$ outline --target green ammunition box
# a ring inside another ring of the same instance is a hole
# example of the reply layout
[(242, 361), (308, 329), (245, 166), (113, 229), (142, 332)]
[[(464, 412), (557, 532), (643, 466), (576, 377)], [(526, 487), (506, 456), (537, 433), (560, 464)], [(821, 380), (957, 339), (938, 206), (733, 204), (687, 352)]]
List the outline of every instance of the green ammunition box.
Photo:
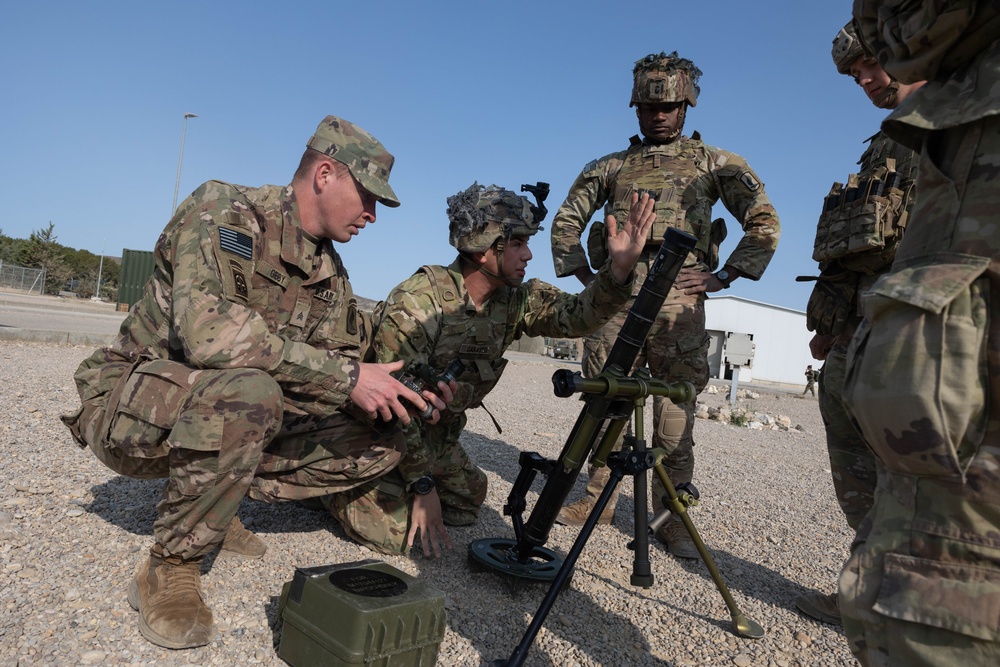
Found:
[(283, 623), (277, 655), (293, 667), (366, 665), (376, 667), (429, 667), (435, 665), (446, 625), (443, 593), (381, 561), (365, 560), (356, 562), (309, 568), (297, 568), (291, 581), (284, 584), (278, 611)]

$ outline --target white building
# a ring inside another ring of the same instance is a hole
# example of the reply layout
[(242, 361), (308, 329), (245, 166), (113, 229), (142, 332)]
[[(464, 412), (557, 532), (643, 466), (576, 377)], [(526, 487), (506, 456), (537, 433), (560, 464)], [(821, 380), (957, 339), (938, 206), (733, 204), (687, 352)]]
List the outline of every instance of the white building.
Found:
[(751, 368), (741, 367), (739, 382), (770, 382), (805, 385), (804, 374), (807, 365), (822, 366), (810, 355), (809, 342), (814, 334), (806, 329), (805, 312), (733, 296), (717, 296), (713, 294), (706, 301), (706, 328), (712, 339), (709, 350), (710, 376), (730, 380), (732, 370), (725, 365), (725, 341), (730, 333), (752, 335), (754, 352)]

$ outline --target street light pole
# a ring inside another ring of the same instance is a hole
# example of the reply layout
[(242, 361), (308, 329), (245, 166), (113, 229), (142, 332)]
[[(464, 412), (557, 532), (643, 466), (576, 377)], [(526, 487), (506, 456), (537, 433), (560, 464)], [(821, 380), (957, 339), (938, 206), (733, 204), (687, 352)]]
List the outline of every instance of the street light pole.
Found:
[(100, 291), (104, 257), (106, 245), (106, 238), (102, 243), (102, 253), (99, 264), (99, 271), (97, 281), (96, 291), (95, 295), (98, 301), (101, 301), (100, 295)]
[(186, 133), (186, 124), (188, 119), (199, 117), (195, 114), (186, 112), (184, 116), (182, 134), (178, 164), (173, 201), (171, 212), (171, 217), (176, 210), (179, 185)]

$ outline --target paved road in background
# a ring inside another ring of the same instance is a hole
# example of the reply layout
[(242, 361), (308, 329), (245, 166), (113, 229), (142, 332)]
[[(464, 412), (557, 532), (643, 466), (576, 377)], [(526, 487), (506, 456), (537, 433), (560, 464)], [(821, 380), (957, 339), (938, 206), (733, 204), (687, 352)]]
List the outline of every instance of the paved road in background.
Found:
[(85, 300), (33, 295), (0, 291), (0, 339), (31, 340), (46, 342), (61, 342), (99, 345), (112, 341), (127, 313), (116, 312), (114, 304), (98, 303)]

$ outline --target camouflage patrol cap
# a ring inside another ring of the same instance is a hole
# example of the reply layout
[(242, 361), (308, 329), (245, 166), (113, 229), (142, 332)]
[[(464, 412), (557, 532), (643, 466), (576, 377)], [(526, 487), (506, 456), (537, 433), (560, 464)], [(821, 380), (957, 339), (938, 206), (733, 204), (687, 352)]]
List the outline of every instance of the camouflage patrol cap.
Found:
[(686, 101), (691, 107), (695, 107), (700, 89), (698, 82), (702, 73), (691, 60), (681, 58), (675, 51), (668, 55), (664, 52), (657, 54), (650, 54), (635, 62), (633, 70), (634, 83), (629, 107), (644, 103), (653, 104)]
[(318, 151), (347, 166), (351, 174), (362, 187), (377, 198), (380, 203), (389, 207), (396, 207), (401, 204), (387, 181), (394, 163), (394, 158), (377, 139), (361, 128), (348, 121), (329, 115), (319, 125), (315, 133), (307, 143), (307, 147)]
[(475, 181), (470, 187), (448, 198), (449, 243), (462, 252), (486, 252), (499, 238), (508, 239), (515, 236), (524, 237), (532, 236), (542, 229), (534, 217), (529, 199), (495, 185), (481, 186)]
[(832, 48), (832, 57), (839, 73), (850, 76), (850, 65), (859, 57), (865, 56), (866, 52), (858, 36), (852, 20), (846, 24), (837, 34), (833, 41)]

